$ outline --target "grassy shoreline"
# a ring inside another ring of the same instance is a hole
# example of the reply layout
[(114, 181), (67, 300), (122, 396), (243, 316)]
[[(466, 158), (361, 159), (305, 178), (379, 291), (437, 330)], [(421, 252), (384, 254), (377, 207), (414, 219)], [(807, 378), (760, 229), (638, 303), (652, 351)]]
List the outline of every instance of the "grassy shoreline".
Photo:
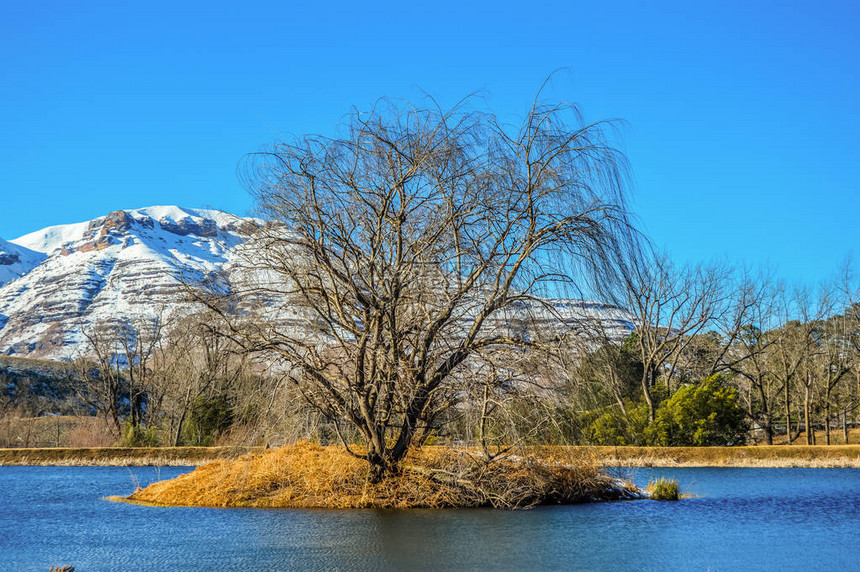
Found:
[[(597, 463), (606, 466), (643, 467), (839, 467), (860, 468), (860, 445), (807, 446), (803, 445), (774, 446), (715, 447), (675, 447), (671, 448), (622, 446), (616, 447), (566, 447), (560, 448), (592, 456)], [(233, 459), (247, 453), (262, 450), (258, 447), (151, 447), (137, 448), (105, 447), (101, 448), (12, 448), (0, 449), (0, 465), (73, 466), (197, 466), (216, 460)]]
[(783, 446), (768, 446), (704, 447), (636, 447), (628, 446), (591, 448), (592, 452), (603, 466), (642, 467), (763, 467), (786, 468), (797, 467), (820, 468), (860, 468), (860, 445), (849, 445), (813, 446), (799, 445)]
[(263, 450), (259, 447), (141, 447), (137, 448), (119, 447), (104, 447), (82, 448), (59, 447), (61, 448), (0, 448), (0, 466), (8, 465), (23, 466), (197, 466), (218, 460), (233, 459), (247, 453)]

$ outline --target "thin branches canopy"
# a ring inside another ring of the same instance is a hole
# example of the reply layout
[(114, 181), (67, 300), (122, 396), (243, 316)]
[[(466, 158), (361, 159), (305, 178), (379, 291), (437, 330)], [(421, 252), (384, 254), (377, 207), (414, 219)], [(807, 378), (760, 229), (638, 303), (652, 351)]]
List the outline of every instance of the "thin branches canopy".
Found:
[(510, 328), (511, 317), (541, 313), (544, 323), (554, 315), (547, 297), (570, 291), (600, 293), (615, 286), (636, 241), (625, 207), (625, 161), (607, 138), (607, 123), (584, 124), (573, 105), (535, 103), (518, 129), (503, 125), (491, 113), (468, 110), (469, 101), (451, 110), (382, 99), (370, 112), (354, 112), (345, 120), (343, 137), (307, 136), (248, 157), (246, 175), (264, 220), (241, 262), (244, 280), (231, 283), (231, 297), (283, 300), (283, 312), (296, 311), (289, 326), (278, 312), (265, 313), (257, 320), (231, 320), (232, 333), (248, 348), (277, 354), (309, 403), (358, 434), (364, 446), (358, 454), (369, 461), (377, 477), (395, 469), (413, 443), (420, 442), (463, 396), (463, 384), (475, 379), (476, 372), (488, 371), (499, 384), (515, 379), (519, 352), (549, 345), (528, 319), (523, 327)]

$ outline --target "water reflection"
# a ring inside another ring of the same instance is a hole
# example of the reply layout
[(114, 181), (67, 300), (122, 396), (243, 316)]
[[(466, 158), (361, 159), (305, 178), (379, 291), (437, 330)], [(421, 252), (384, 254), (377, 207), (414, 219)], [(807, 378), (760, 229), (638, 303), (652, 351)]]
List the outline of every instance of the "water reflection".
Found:
[(678, 503), (639, 501), (544, 508), (519, 512), (487, 510), (449, 511), (362, 511), (147, 508), (99, 500), (105, 495), (132, 492), (135, 478), (143, 483), (176, 475), (188, 469), (141, 469), (69, 467), (0, 467), (0, 570), (47, 570), (51, 564), (72, 563), (79, 570), (333, 570), (460, 570), (483, 569), (508, 570), (562, 569), (569, 570), (721, 570), (854, 569), (860, 555), (852, 536), (860, 517), (860, 469), (658, 469), (637, 471), (635, 481), (645, 484), (652, 475), (678, 478), (683, 489), (698, 496)]

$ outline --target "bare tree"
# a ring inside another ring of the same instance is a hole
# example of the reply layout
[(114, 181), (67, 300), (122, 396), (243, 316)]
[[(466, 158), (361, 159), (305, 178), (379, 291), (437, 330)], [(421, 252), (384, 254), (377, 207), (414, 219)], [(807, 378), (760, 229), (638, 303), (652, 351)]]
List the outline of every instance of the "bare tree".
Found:
[(722, 367), (737, 375), (738, 390), (746, 397), (748, 416), (764, 432), (767, 445), (772, 445), (774, 436), (774, 420), (781, 389), (778, 379), (773, 374), (771, 360), (771, 346), (778, 342), (783, 331), (777, 328), (778, 304), (783, 292), (782, 284), (772, 282), (768, 276), (744, 280), (739, 287), (733, 309), (725, 329), (729, 343), (718, 361), (714, 361), (714, 371)]
[(794, 441), (791, 432), (791, 410), (792, 394), (796, 388), (803, 387), (803, 415), (807, 444), (813, 444), (814, 436), (812, 421), (813, 390), (817, 387), (813, 362), (817, 359), (821, 334), (822, 321), (829, 315), (833, 308), (830, 294), (822, 290), (815, 300), (806, 288), (795, 288), (792, 292), (785, 291), (778, 301), (782, 325), (771, 333), (775, 338), (770, 350), (770, 368), (783, 393), (787, 443)]
[[(166, 418), (166, 428), (171, 443), (175, 446), (181, 445), (185, 425), (194, 408), (203, 400), (215, 398), (236, 390), (241, 381), (249, 376), (248, 357), (226, 337), (213, 328), (213, 323), (217, 323), (216, 316), (203, 312), (180, 317), (165, 334), (164, 343), (159, 346), (153, 360), (157, 382), (156, 392), (164, 397), (164, 403), (161, 411)], [(266, 398), (261, 396), (259, 401), (264, 402)]]
[(762, 270), (755, 274), (743, 268), (739, 281), (732, 286), (729, 296), (725, 300), (727, 307), (723, 310), (718, 312), (713, 321), (714, 331), (719, 339), (711, 346), (712, 351), (705, 355), (708, 369), (701, 373), (701, 377), (723, 372), (735, 372), (736, 367), (749, 358), (749, 352), (736, 352), (742, 337), (749, 334), (752, 329), (761, 332), (773, 327), (773, 296), (780, 286), (774, 283), (769, 270)]
[(833, 397), (841, 383), (851, 371), (852, 354), (848, 338), (850, 334), (850, 322), (843, 315), (836, 315), (825, 321), (821, 327), (815, 368), (823, 396), (823, 413), (826, 445), (831, 445), (831, 430)]
[(119, 357), (123, 348), (115, 328), (100, 328), (81, 325), (81, 331), (85, 344), (81, 354), (66, 364), (66, 373), (68, 381), (81, 401), (104, 417), (111, 427), (111, 431), (119, 438), (122, 431), (122, 414), (120, 405), (126, 386), (124, 382), (123, 364)]
[(845, 307), (842, 317), (844, 321), (846, 348), (849, 352), (850, 372), (853, 376), (853, 383), (845, 383), (838, 393), (841, 402), (843, 438), (846, 445), (849, 441), (849, 413), (854, 413), (856, 422), (856, 412), (860, 406), (860, 292), (851, 260), (845, 261), (840, 271), (840, 291)]
[(154, 385), (151, 363), (157, 348), (162, 340), (164, 321), (161, 313), (152, 316), (138, 318), (137, 320), (123, 319), (114, 326), (114, 334), (118, 341), (121, 353), (116, 358), (124, 363), (129, 403), (129, 420), (132, 428), (138, 427), (143, 421), (145, 409), (153, 410), (152, 401)]
[(561, 354), (564, 364), (561, 374), (565, 382), (564, 395), (567, 405), (575, 411), (584, 412), (600, 408), (613, 401), (624, 419), (628, 420), (627, 402), (640, 393), (641, 369), (638, 362), (638, 346), (629, 339), (622, 336), (600, 320), (596, 320), (589, 324), (584, 337), (567, 335), (564, 339), (563, 350)]
[[(605, 124), (584, 124), (572, 105), (544, 105), (536, 101), (518, 131), (502, 125), (491, 114), (466, 112), (462, 106), (449, 111), (381, 101), (370, 113), (352, 113), (342, 139), (309, 136), (251, 157), (252, 177), (261, 214), (278, 224), (262, 225), (229, 284), (219, 283), (209, 291), (220, 295), (202, 298), (228, 321), (232, 336), (248, 350), (277, 354), (305, 399), (323, 414), (358, 431), (366, 450), (356, 451), (343, 439), (346, 449), (369, 462), (373, 479), (395, 471), (411, 446), (431, 431), (438, 418), (464, 398), (462, 386), (474, 379), (473, 372), (489, 364), (499, 373), (493, 383), (503, 383), (519, 363), (507, 360), (512, 349), (525, 350), (543, 342), (525, 319), (523, 328), (508, 328), (508, 321), (536, 311), (547, 322), (559, 317), (543, 295), (557, 295), (569, 288), (611, 287), (635, 241), (624, 206), (623, 159), (607, 142)], [(252, 318), (234, 310), (250, 300), (284, 301)]]
[(635, 322), (636, 343), (643, 366), (641, 381), (642, 392), (648, 406), (650, 422), (654, 422), (656, 405), (652, 396), (652, 390), (665, 365), (669, 365), (664, 375), (667, 383), (667, 393), (671, 393), (670, 383), (675, 372), (678, 359), (694, 338), (705, 330), (708, 324), (718, 315), (727, 297), (725, 286), (729, 271), (719, 266), (676, 267), (665, 255), (657, 254), (641, 260), (626, 276), (627, 304)]
[(161, 340), (164, 323), (160, 315), (150, 317), (126, 318), (107, 323), (92, 325), (81, 324), (81, 333), (85, 341), (81, 349), (81, 354), (67, 364), (67, 378), (78, 397), (90, 407), (101, 413), (111, 424), (117, 436), (122, 432), (126, 400), (128, 407), (126, 419), (134, 430), (142, 423), (145, 412), (153, 409), (150, 399), (155, 388), (151, 365), (151, 361)]

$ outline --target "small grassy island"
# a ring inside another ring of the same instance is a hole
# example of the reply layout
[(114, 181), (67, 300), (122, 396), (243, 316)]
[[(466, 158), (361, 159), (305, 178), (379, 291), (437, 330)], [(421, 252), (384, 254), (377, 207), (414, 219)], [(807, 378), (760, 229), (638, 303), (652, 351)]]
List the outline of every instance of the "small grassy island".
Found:
[(644, 498), (645, 494), (635, 486), (606, 475), (592, 459), (578, 451), (537, 451), (527, 456), (512, 456), (487, 462), (478, 453), (431, 447), (417, 450), (406, 459), (400, 472), (372, 483), (369, 465), (338, 447), (300, 442), (296, 444), (245, 455), (233, 461), (214, 461), (176, 479), (155, 483), (127, 497), (113, 497), (109, 499), (155, 506), (247, 507), (270, 508), (456, 508), (479, 507), (518, 508), (547, 504), (560, 504)]

